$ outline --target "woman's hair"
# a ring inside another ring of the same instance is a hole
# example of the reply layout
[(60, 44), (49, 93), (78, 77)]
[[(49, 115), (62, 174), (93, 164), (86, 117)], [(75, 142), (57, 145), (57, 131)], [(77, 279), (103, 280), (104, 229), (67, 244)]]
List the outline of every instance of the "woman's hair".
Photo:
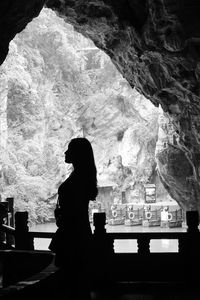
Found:
[(89, 185), (89, 191), (88, 189), (90, 199), (94, 201), (98, 193), (97, 184), (97, 172), (95, 162), (94, 155), (91, 143), (85, 138), (75, 138), (70, 141), (69, 146), (73, 154), (74, 159), (75, 161), (75, 158), (78, 163), (79, 167), (79, 172), (81, 171), (82, 178), (83, 182), (87, 185)]

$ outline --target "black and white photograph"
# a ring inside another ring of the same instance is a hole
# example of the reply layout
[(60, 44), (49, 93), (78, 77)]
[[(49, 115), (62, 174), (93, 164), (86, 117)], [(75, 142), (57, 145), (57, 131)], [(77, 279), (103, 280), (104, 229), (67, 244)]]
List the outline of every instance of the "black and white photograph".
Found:
[(200, 300), (200, 221), (199, 217), (200, 211), (200, 1), (196, 0), (0, 0), (0, 300), (56, 300)]

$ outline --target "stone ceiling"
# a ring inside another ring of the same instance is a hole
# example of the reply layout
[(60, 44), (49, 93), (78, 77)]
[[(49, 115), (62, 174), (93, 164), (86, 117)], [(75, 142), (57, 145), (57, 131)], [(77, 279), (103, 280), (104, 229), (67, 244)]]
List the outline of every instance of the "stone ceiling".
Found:
[(75, 29), (93, 40), (96, 45), (110, 56), (113, 62), (128, 82), (149, 99), (154, 105), (162, 107), (167, 122), (162, 122), (162, 129), (170, 138), (166, 144), (157, 151), (158, 170), (165, 187), (173, 197), (186, 209), (199, 209), (200, 205), (200, 106), (199, 102), (200, 90), (200, 2), (196, 0), (88, 0), (1, 0), (0, 5), (0, 62), (2, 63), (7, 55), (9, 43), (18, 32), (22, 31), (31, 20), (38, 15), (44, 4), (48, 7), (54, 9), (70, 23), (74, 25)]

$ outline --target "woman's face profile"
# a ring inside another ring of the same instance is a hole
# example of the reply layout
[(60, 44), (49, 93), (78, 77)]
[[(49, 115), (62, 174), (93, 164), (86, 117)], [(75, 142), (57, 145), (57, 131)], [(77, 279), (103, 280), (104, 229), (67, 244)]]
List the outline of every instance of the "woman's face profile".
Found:
[(91, 151), (90, 148), (84, 139), (75, 139), (69, 142), (71, 143), (68, 144), (68, 148), (65, 152), (65, 162), (70, 164), (70, 163), (78, 165), (84, 165), (88, 158)]
[(71, 163), (73, 162), (72, 153), (72, 149), (70, 148), (72, 148), (69, 143), (68, 148), (65, 152), (65, 162), (70, 164)]

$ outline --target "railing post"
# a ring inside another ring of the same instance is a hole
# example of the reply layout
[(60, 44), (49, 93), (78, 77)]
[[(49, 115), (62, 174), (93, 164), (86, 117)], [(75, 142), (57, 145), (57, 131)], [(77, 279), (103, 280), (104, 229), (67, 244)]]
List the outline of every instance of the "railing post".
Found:
[(138, 253), (139, 254), (146, 255), (150, 253), (150, 238), (144, 234), (142, 237), (137, 239)]
[(8, 203), (8, 212), (7, 225), (13, 227), (14, 227), (14, 198), (12, 197), (8, 197), (10, 198), (6, 198), (6, 200)]
[(7, 216), (8, 210), (8, 203), (6, 201), (2, 201), (1, 203), (0, 201), (0, 249), (2, 248), (6, 239), (5, 233), (2, 230), (2, 225), (4, 224), (4, 220)]
[(94, 227), (95, 227), (93, 236), (94, 246), (94, 255), (95, 255), (93, 260), (95, 261), (93, 270), (94, 272), (94, 281), (96, 282), (109, 281), (111, 280), (112, 260), (112, 255), (114, 252), (114, 241), (107, 235), (105, 227), (106, 221), (106, 216), (105, 212), (100, 212), (102, 213), (94, 213), (93, 216), (93, 221)]
[[(6, 198), (7, 205), (8, 207), (8, 211), (6, 219), (6, 225), (7, 225), (14, 228), (14, 198), (12, 197), (8, 198)], [(8, 247), (12, 248), (13, 244), (14, 246), (15, 240), (14, 236), (10, 234), (6, 234), (6, 242), (8, 246)]]
[(34, 247), (33, 238), (31, 238), (29, 234), (28, 219), (28, 212), (26, 211), (22, 212), (16, 212), (15, 215), (15, 248), (19, 250), (34, 250)]
[(94, 233), (94, 241), (96, 249), (100, 251), (101, 253), (101, 255), (108, 255), (114, 253), (113, 244), (113, 240), (109, 239), (107, 235), (105, 227), (106, 221), (106, 216), (105, 212), (100, 212), (102, 213), (94, 213), (93, 218), (93, 223), (95, 228)]
[(190, 254), (196, 256), (196, 255), (199, 256), (200, 244), (200, 235), (198, 227), (199, 225), (199, 215), (198, 211), (187, 211), (186, 214), (186, 219), (187, 225), (188, 227), (187, 232), (189, 236), (188, 245), (189, 250), (188, 251)]
[(106, 222), (106, 216), (104, 212), (102, 213), (94, 213), (93, 216), (93, 223), (95, 228), (94, 231), (95, 236), (98, 235), (102, 235), (106, 234), (105, 224)]
[(189, 255), (192, 257), (194, 257), (197, 255), (199, 255), (200, 247), (200, 235), (198, 227), (199, 225), (199, 215), (198, 211), (188, 211), (187, 210), (186, 215), (187, 233), (185, 234), (185, 238), (179, 240), (179, 252), (184, 254)]
[(186, 223), (188, 227), (187, 230), (187, 232), (192, 234), (197, 233), (199, 233), (199, 228), (198, 230), (199, 222), (199, 215), (198, 211), (187, 211), (186, 214)]

